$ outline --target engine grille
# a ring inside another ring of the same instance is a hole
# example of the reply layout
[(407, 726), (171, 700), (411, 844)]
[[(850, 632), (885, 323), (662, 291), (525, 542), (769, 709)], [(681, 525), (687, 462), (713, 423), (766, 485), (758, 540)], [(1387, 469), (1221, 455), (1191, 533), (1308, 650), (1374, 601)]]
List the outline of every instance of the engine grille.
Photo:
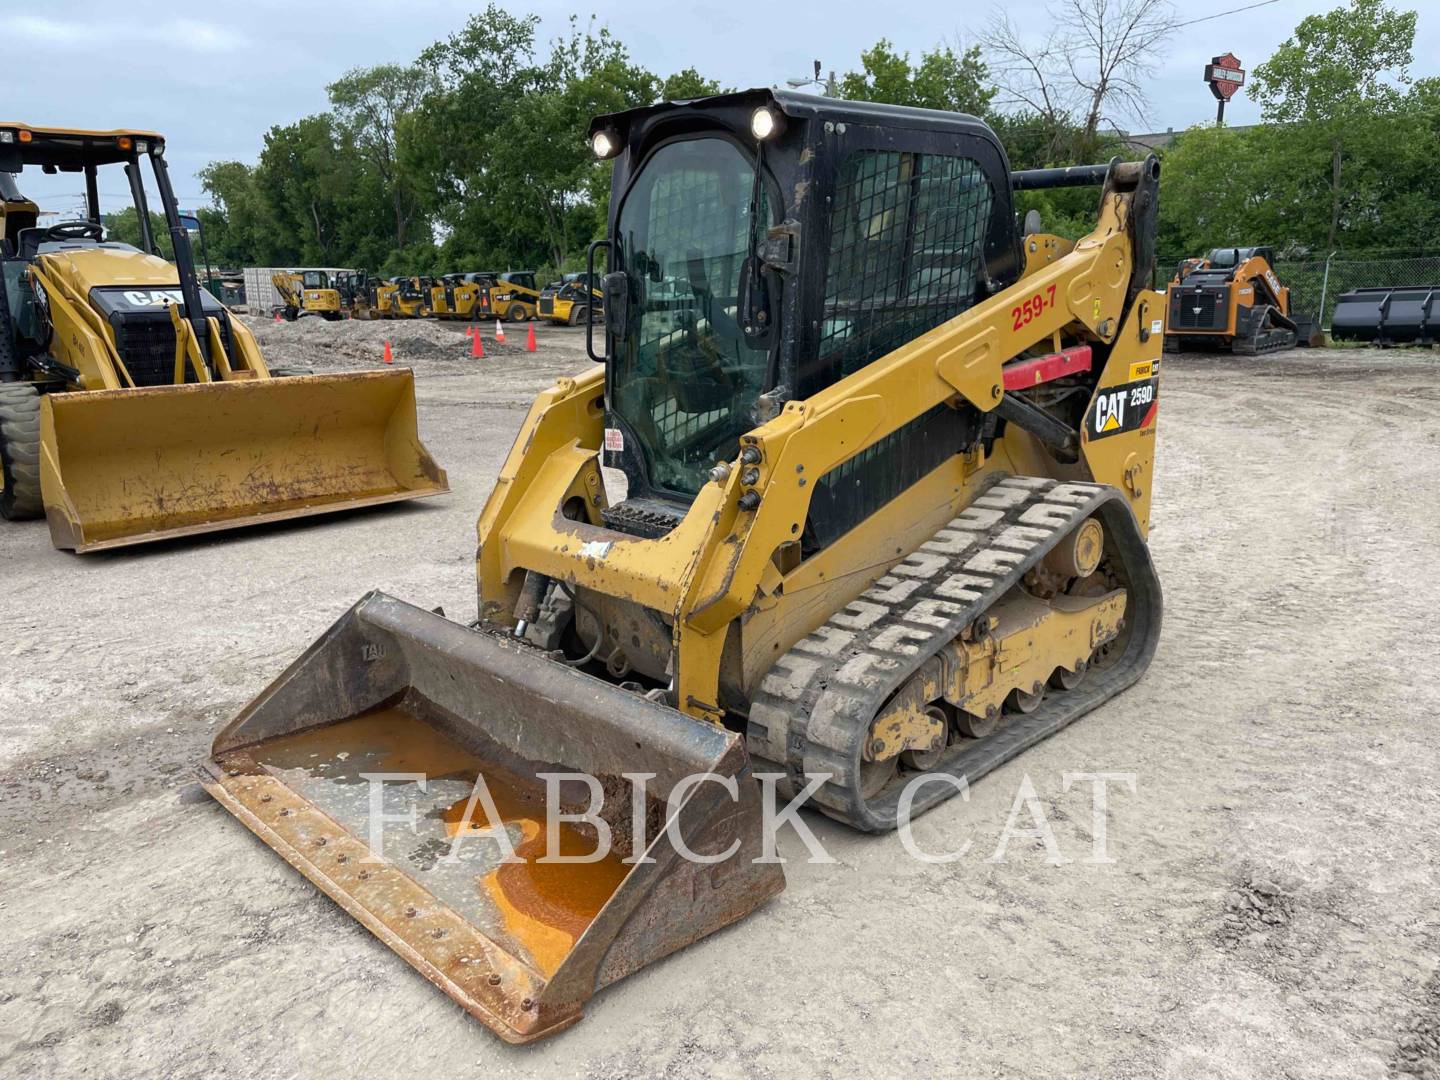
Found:
[(553, 315), (554, 311), (554, 295), (547, 292), (542, 292), (539, 297), (537, 306), (538, 314), (546, 316)]
[(1228, 307), (1229, 291), (1227, 287), (1193, 289), (1177, 288), (1171, 290), (1170, 298), (1169, 325), (1171, 330), (1188, 331), (1225, 331), (1228, 326)]
[[(146, 318), (128, 317), (116, 328), (117, 349), (136, 387), (170, 386), (173, 382), (176, 342), (174, 328), (168, 318)], [(184, 381), (188, 383), (199, 382), (192, 367), (186, 364)], [(222, 338), (228, 350), (230, 346), (228, 326), (222, 319)]]

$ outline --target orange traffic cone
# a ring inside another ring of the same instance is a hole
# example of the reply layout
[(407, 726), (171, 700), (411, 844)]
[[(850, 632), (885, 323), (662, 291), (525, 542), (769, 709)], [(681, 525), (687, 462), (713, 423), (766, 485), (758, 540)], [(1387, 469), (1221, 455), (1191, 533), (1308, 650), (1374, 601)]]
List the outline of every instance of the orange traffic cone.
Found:
[(485, 356), (482, 337), (477, 329), (471, 336), (472, 345), (471, 350), (471, 354), (472, 358), (483, 358)]
[(274, 320), (277, 324), (283, 321), (280, 311), (276, 311), (274, 316)]
[(467, 337), (474, 337), (477, 328), (473, 324), (466, 327), (466, 331)]
[(505, 342), (505, 335), (502, 323), (498, 318), (496, 321), (496, 326), (495, 339), (497, 343), (502, 344)]
[(528, 335), (526, 348), (528, 352), (537, 352), (537, 347), (536, 336), (534, 324), (530, 323), (528, 330)]
[(393, 356), (391, 342), (387, 340), (384, 341), (383, 356), (383, 362), (386, 364), (393, 364)]

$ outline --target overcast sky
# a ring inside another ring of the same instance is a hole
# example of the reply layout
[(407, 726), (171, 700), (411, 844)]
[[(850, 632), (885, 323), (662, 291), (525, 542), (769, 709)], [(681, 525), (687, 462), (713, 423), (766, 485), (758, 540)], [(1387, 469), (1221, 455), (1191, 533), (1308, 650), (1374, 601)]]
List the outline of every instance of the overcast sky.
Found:
[[(239, 4), (182, 4), (129, 0), (122, 4), (49, 0), (5, 14), (6, 59), (0, 84), (0, 119), (95, 128), (130, 127), (156, 129), (167, 136), (174, 186), (187, 208), (202, 198), (195, 171), (216, 158), (254, 162), (268, 128), (326, 108), (325, 85), (351, 67), (411, 60), (428, 44), (449, 34), (484, 5), (415, 0), (393, 3), (247, 0)], [(595, 5), (596, 16), (627, 44), (636, 60), (661, 75), (691, 66), (729, 86), (773, 85), (810, 72), (814, 58), (841, 72), (858, 65), (858, 54), (882, 35), (914, 55), (942, 40), (971, 40), (998, 7), (1041, 37), (1048, 15), (1045, 0), (977, 0), (961, 5), (899, 4), (878, 7), (873, 1), (688, 3), (683, 0), (630, 0), (622, 5)], [(1341, 0), (1279, 0), (1179, 30), (1149, 88), (1146, 116), (1110, 118), (1128, 131), (1179, 129), (1214, 117), (1214, 102), (1200, 75), (1211, 55), (1233, 51), (1249, 69), (1267, 57), (1304, 15), (1336, 7)], [(1395, 0), (1421, 12), (1414, 75), (1440, 75), (1440, 9), (1435, 0)], [(81, 185), (67, 176), (31, 181), (25, 187), (50, 210), (76, 209)], [(544, 39), (563, 32), (569, 12), (584, 9), (560, 0), (507, 3), (513, 14), (529, 9), (541, 15)], [(1252, 0), (1183, 0), (1184, 18), (1194, 19), (1257, 3)], [(1253, 122), (1258, 110), (1239, 96), (1227, 109), (1230, 123)], [(102, 194), (124, 192), (113, 180), (102, 185)]]

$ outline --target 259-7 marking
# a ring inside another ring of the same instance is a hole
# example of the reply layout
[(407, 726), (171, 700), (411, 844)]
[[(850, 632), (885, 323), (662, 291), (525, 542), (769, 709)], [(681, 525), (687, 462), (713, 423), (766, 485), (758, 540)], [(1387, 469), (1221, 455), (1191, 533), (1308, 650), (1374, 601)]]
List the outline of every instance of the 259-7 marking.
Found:
[(1013, 329), (1017, 331), (1043, 313), (1046, 309), (1054, 306), (1055, 300), (1056, 286), (1052, 284), (1042, 293), (1038, 293), (1012, 309)]

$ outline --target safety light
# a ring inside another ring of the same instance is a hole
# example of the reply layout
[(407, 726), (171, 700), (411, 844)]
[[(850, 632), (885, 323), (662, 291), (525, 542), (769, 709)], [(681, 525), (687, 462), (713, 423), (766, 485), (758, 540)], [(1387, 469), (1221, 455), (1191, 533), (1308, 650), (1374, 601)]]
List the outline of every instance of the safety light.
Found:
[(591, 140), (591, 147), (597, 158), (602, 159), (607, 159), (615, 155), (619, 148), (619, 142), (614, 131), (607, 129), (603, 129), (595, 133)]
[(130, 150), (132, 146), (132, 141), (130, 137), (126, 136), (121, 136), (117, 138), (117, 144), (121, 150)]
[(18, 138), (21, 143), (30, 143), (33, 139), (33, 133), (27, 130), (20, 130), (18, 133)]
[(762, 106), (752, 113), (750, 124), (752, 135), (758, 140), (762, 141), (768, 139), (778, 132), (780, 125), (779, 119), (770, 108)]

